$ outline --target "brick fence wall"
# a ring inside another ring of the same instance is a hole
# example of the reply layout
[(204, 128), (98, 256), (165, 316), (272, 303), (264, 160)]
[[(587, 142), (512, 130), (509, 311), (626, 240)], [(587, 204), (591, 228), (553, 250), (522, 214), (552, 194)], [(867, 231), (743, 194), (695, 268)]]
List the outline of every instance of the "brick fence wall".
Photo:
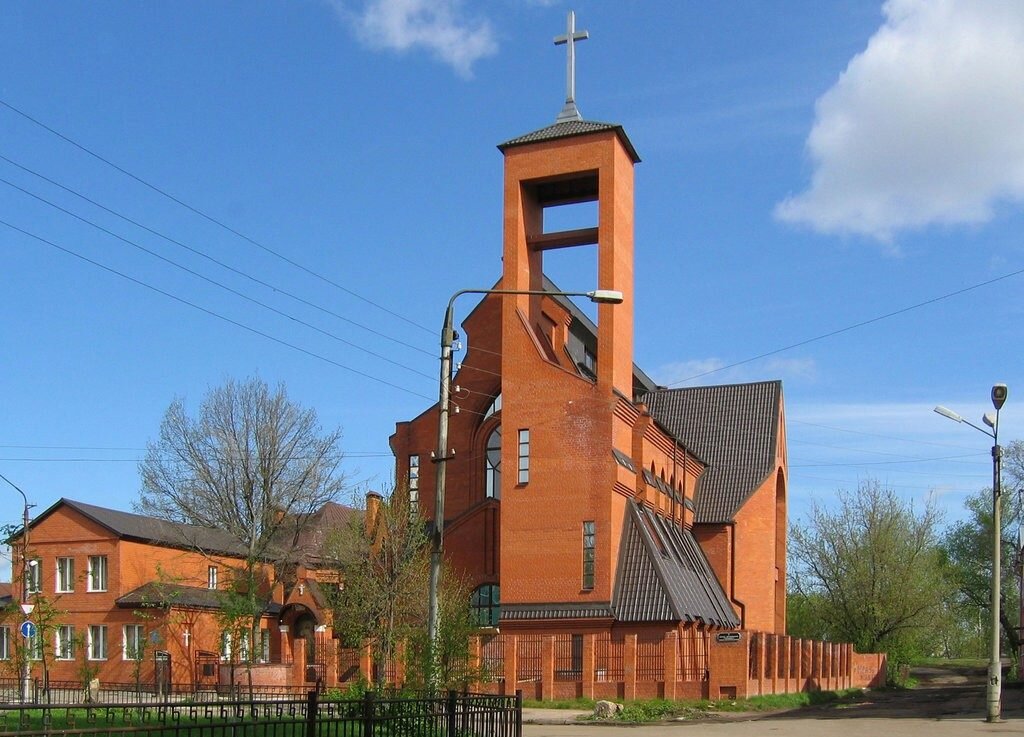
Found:
[[(544, 700), (584, 698), (628, 700), (654, 698), (676, 699), (725, 698), (746, 698), (750, 696), (885, 685), (886, 655), (856, 653), (850, 644), (825, 642), (754, 632), (672, 632), (602, 633), (571, 634), (507, 633), (473, 638), (470, 657), (488, 673), (487, 681), (472, 685), (473, 691), (508, 695), (521, 688), (525, 697)], [(369, 658), (366, 654), (361, 672), (368, 678)], [(400, 668), (389, 672), (401, 677)]]

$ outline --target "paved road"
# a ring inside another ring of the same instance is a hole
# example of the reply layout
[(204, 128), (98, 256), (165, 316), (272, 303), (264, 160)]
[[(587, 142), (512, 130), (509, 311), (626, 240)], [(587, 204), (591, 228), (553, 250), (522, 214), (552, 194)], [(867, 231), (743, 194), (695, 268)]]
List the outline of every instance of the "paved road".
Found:
[(1024, 737), (1024, 686), (1005, 684), (1002, 702), (1003, 721), (995, 724), (985, 723), (984, 674), (922, 669), (915, 672), (922, 685), (911, 691), (885, 691), (867, 694), (862, 702), (841, 707), (823, 706), (768, 715), (754, 714), (740, 716), (722, 715), (706, 719), (654, 725), (636, 726), (587, 723), (573, 724), (556, 724), (572, 715), (552, 710), (524, 710), (524, 718), (544, 723), (524, 724), (524, 737), (649, 737), (669, 735), (690, 737), (750, 737), (775, 734), (796, 737), (935, 737), (983, 735), (1014, 735)]

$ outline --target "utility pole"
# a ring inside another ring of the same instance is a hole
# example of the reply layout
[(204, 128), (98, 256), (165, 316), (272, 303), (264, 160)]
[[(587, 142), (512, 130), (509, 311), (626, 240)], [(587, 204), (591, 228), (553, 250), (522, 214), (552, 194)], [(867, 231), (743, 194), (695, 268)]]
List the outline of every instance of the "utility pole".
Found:
[[(29, 511), (31, 506), (28, 501), (25, 493), (16, 485), (0, 473), (0, 478), (17, 491), (22, 496), (24, 504), (23, 509), (22, 547), (21, 555), (22, 559), (22, 573), (21, 577), (22, 587), (22, 610), (27, 617), (32, 611), (33, 605), (28, 602), (28, 582), (29, 560), (28, 556), (29, 544), (29, 526), (30, 520)], [(23, 703), (28, 702), (31, 691), (31, 680), (29, 659), (31, 643), (29, 637), (25, 636), (24, 640), (21, 687), (21, 699)]]

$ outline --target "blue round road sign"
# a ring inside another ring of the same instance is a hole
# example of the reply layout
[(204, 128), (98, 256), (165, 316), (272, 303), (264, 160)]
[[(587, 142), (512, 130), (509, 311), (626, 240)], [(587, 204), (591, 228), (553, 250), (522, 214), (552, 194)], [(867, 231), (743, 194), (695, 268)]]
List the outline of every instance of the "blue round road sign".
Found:
[(36, 626), (33, 622), (29, 621), (24, 621), (21, 625), (20, 630), (22, 635), (27, 638), (31, 638), (35, 636), (36, 632)]

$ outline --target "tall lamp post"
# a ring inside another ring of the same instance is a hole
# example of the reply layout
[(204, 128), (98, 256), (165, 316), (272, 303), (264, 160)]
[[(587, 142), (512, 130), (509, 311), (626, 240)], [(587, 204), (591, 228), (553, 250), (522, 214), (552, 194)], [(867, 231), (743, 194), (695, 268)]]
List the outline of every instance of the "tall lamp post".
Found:
[[(28, 556), (29, 534), (29, 510), (31, 506), (28, 501), (26, 494), (16, 485), (0, 473), (0, 478), (17, 491), (22, 496), (24, 504), (23, 515), (22, 576), (22, 608), (27, 617), (31, 612), (33, 606), (28, 603), (28, 577), (29, 563)], [(21, 692), (22, 702), (28, 702), (31, 689), (31, 682), (29, 656), (30, 644), (26, 636), (26, 645), (23, 659)]]
[(997, 384), (992, 387), (991, 398), (995, 411), (994, 415), (987, 412), (983, 417), (983, 423), (991, 429), (986, 429), (972, 423), (946, 407), (936, 405), (935, 412), (959, 423), (964, 423), (992, 438), (993, 479), (992, 496), (993, 539), (991, 595), (991, 647), (986, 694), (986, 722), (996, 722), (1000, 721), (1001, 705), (1000, 601), (1001, 591), (1001, 469), (1002, 449), (998, 441), (999, 413), (1007, 398), (1008, 390), (1006, 384)]
[(528, 295), (560, 297), (586, 297), (597, 304), (619, 304), (623, 302), (623, 295), (620, 291), (608, 290), (595, 290), (587, 292), (559, 292), (538, 290), (464, 289), (454, 293), (448, 302), (440, 338), (440, 376), (439, 387), (437, 447), (432, 459), (435, 464), (435, 499), (433, 532), (431, 540), (431, 560), (428, 601), (428, 628), (431, 660), (435, 663), (439, 624), (438, 592), (440, 583), (443, 546), (444, 514), (444, 504), (446, 477), (446, 462), (452, 458), (448, 448), (448, 430), (450, 403), (451, 359), (455, 334), (453, 322), (453, 309), (455, 300), (464, 294), (496, 295)]

